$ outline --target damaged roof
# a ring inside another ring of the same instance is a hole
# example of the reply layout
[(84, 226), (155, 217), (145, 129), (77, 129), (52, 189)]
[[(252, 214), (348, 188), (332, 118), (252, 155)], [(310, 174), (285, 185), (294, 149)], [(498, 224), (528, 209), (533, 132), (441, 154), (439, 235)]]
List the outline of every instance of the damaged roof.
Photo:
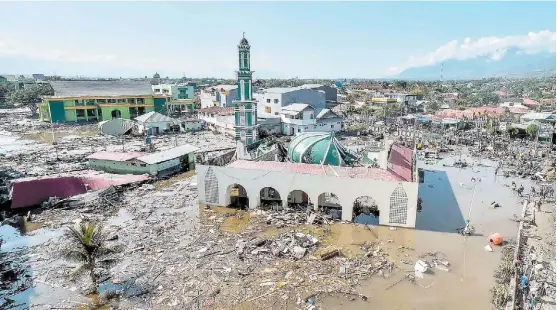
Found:
[(115, 152), (102, 151), (91, 154), (85, 158), (87, 159), (106, 160), (122, 162), (127, 161), (144, 155), (147, 153), (139, 152)]
[(190, 153), (194, 152), (198, 150), (198, 148), (192, 145), (188, 144), (183, 144), (185, 145), (178, 146), (167, 150), (154, 153), (142, 156), (137, 158), (137, 160), (141, 161), (147, 164), (154, 164), (174, 159)]
[(153, 111), (142, 115), (135, 118), (136, 121), (143, 123), (147, 123), (166, 122), (172, 122), (172, 123), (176, 122), (176, 120), (172, 118), (157, 112)]

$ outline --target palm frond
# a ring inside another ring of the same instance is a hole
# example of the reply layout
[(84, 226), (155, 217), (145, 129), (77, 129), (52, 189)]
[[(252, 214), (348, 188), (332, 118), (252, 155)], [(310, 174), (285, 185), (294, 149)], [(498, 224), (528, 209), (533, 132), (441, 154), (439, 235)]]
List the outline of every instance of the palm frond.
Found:
[(71, 271), (69, 275), (70, 280), (73, 281), (79, 276), (83, 274), (89, 270), (86, 268), (86, 264), (81, 264), (77, 266), (76, 267), (76, 268)]
[(78, 250), (66, 250), (66, 251), (63, 255), (64, 259), (70, 261), (81, 263), (86, 263), (89, 259), (87, 255), (87, 254), (82, 251)]

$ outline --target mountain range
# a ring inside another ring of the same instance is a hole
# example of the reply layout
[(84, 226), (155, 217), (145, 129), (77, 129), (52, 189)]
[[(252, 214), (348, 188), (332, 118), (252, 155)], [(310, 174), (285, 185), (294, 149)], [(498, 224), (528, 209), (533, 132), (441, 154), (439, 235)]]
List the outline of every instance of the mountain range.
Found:
[(388, 77), (390, 79), (405, 79), (438, 80), (441, 78), (441, 67), (443, 67), (443, 80), (450, 80), (475, 79), (493, 77), (521, 77), (534, 75), (538, 76), (546, 74), (555, 74), (556, 64), (556, 56), (555, 52), (544, 52), (533, 54), (520, 53), (518, 49), (509, 49), (504, 57), (499, 60), (493, 60), (488, 56), (477, 57), (472, 59), (460, 60), (453, 59), (444, 61), (442, 66), (441, 63), (428, 66), (409, 68), (394, 76)]

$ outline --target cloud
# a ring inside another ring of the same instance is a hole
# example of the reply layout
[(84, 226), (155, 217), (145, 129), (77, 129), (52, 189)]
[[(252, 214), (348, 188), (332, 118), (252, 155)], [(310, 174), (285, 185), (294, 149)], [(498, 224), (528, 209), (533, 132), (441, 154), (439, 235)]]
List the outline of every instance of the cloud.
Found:
[(412, 56), (404, 63), (398, 66), (389, 68), (389, 74), (397, 74), (409, 68), (433, 65), (451, 59), (465, 60), (487, 55), (491, 60), (496, 61), (501, 60), (506, 54), (509, 48), (517, 48), (522, 52), (529, 54), (534, 54), (546, 51), (555, 52), (556, 48), (556, 33), (548, 30), (544, 30), (536, 33), (531, 32), (526, 35), (522, 35), (498, 37), (494, 36), (484, 37), (474, 40), (467, 38), (460, 42), (456, 40), (451, 41), (435, 50), (435, 51), (423, 56), (417, 57)]

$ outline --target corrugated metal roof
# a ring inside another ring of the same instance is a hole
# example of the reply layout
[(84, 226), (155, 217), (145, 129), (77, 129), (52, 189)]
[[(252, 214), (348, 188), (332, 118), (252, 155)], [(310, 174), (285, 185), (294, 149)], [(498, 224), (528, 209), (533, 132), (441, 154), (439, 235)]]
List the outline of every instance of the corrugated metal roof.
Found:
[(168, 122), (176, 123), (175, 122), (177, 121), (175, 119), (154, 111), (153, 111), (142, 115), (135, 118), (136, 121), (143, 123)]
[(189, 144), (178, 146), (174, 148), (143, 156), (136, 158), (138, 160), (146, 163), (147, 164), (154, 164), (166, 161), (177, 158), (184, 155), (194, 152), (198, 150), (198, 148), (194, 146)]
[(122, 162), (127, 161), (144, 155), (147, 153), (139, 152), (116, 152), (100, 151), (102, 152), (97, 152), (90, 155), (85, 158), (87, 159), (108, 160)]
[(295, 173), (300, 174), (306, 174), (320, 176), (334, 176), (371, 179), (385, 181), (403, 181), (403, 179), (397, 175), (387, 170), (378, 168), (354, 167), (333, 167), (311, 164), (297, 163), (266, 161), (255, 161), (237, 160), (228, 165), (227, 167), (252, 170), (258, 170)]
[(69, 97), (92, 96), (141, 96), (152, 95), (152, 89), (149, 81), (114, 80), (112, 81), (51, 81), (50, 83), (53, 88), (55, 97)]
[(277, 88), (272, 88), (264, 89), (263, 91), (267, 93), (273, 93), (280, 94), (287, 93), (303, 89), (299, 87), (275, 87)]

